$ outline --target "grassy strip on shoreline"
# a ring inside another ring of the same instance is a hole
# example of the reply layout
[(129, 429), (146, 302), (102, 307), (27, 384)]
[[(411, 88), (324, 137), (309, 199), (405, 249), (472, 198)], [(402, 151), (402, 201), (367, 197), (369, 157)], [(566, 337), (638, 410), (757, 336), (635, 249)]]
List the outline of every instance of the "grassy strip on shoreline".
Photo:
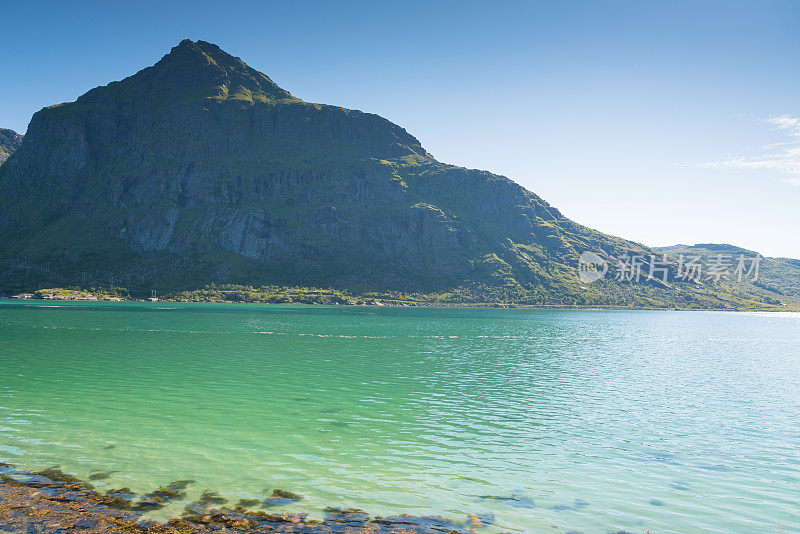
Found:
[(211, 284), (201, 289), (171, 292), (154, 297), (134, 297), (127, 289), (119, 287), (76, 287), (40, 289), (31, 293), (26, 293), (10, 296), (15, 299), (36, 299), (66, 301), (146, 301), (204, 303), (243, 303), (276, 304), (405, 306), (438, 307), (493, 307), (498, 308), (613, 309), (644, 310), (650, 309), (693, 310), (788, 311), (800, 311), (800, 300), (781, 305), (772, 305), (748, 302), (744, 306), (738, 303), (722, 306), (717, 302), (700, 300), (694, 303), (678, 302), (661, 302), (653, 300), (618, 303), (608, 302), (572, 302), (562, 301), (544, 302), (510, 298), (506, 295), (481, 288), (477, 290), (458, 288), (448, 291), (424, 293), (409, 293), (397, 291), (370, 291), (354, 292), (329, 288), (270, 286), (217, 285)]

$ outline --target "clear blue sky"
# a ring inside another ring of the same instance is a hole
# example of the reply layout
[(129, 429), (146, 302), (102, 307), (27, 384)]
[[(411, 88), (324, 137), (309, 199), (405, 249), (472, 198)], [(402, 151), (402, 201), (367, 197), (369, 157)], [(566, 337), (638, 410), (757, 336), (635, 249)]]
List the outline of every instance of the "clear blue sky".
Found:
[(726, 241), (767, 254), (800, 257), (800, 120), (800, 47), (800, 1), (644, 2), (437, 2), (176, 2), (169, 5), (153, 2), (9, 2), (1, 8), (0, 43), (3, 64), (0, 76), (0, 126), (24, 132), (32, 113), (44, 106), (74, 99), (92, 87), (125, 77), (156, 61), (184, 37), (214, 42), (261, 71), (300, 98), (374, 112), (404, 126), (439, 160), (507, 175), (540, 195), (578, 222), (651, 245)]

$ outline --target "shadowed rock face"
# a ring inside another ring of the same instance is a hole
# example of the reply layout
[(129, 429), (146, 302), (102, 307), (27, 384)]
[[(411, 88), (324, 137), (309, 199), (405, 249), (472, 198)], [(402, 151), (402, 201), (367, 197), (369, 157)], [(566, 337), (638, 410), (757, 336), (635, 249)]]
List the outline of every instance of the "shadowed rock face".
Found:
[(0, 128), (0, 166), (18, 149), (22, 142), (23, 136), (9, 129), (4, 129)]
[(123, 80), (90, 90), (74, 102), (44, 108), (33, 116), (21, 148), (0, 170), (0, 272), (8, 287), (23, 287), (36, 279), (48, 284), (106, 283), (112, 275), (117, 284), (130, 287), (191, 288), (210, 282), (267, 283), (415, 290), (450, 288), (466, 284), (524, 288), (554, 302), (592, 292), (577, 280), (575, 268), (580, 253), (588, 249), (608, 258), (650, 252), (639, 245), (602, 234), (570, 221), (542, 199), (503, 176), (439, 163), (404, 129), (374, 114), (301, 101), (265, 76), (209, 42), (184, 40), (153, 66)]

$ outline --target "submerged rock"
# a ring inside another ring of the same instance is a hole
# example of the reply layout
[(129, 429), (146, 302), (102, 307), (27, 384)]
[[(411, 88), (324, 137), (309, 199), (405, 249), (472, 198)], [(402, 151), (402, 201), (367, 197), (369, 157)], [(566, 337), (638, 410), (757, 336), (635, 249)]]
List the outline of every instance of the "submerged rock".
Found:
[(264, 500), (264, 506), (281, 506), (290, 504), (302, 500), (302, 496), (289, 491), (278, 489), (274, 489), (270, 497)]
[(201, 504), (223, 504), (227, 503), (227, 499), (221, 496), (215, 492), (205, 491), (200, 497), (197, 502)]
[(54, 481), (70, 485), (80, 486), (88, 489), (92, 489), (92, 485), (85, 482), (73, 475), (65, 473), (58, 468), (52, 467), (54, 468), (49, 468), (41, 472), (40, 474)]
[[(225, 499), (212, 492), (205, 492), (200, 500), (187, 506), (185, 514), (180, 518), (171, 519), (167, 522), (141, 521), (141, 513), (162, 507), (189, 485), (190, 481), (177, 481), (147, 494), (137, 501), (135, 493), (128, 488), (113, 489), (102, 495), (96, 491), (80, 485), (80, 481), (68, 475), (53, 474), (70, 482), (60, 482), (49, 478), (40, 473), (12, 471), (19, 479), (0, 473), (0, 531), (31, 532), (31, 516), (40, 520), (35, 523), (37, 534), (61, 534), (79, 529), (88, 534), (209, 534), (229, 530), (242, 534), (259, 534), (269, 532), (308, 534), (350, 533), (355, 534), (470, 534), (478, 523), (489, 524), (493, 519), (492, 514), (475, 515), (469, 524), (463, 524), (440, 517), (431, 516), (417, 517), (405, 514), (372, 518), (364, 510), (326, 508), (324, 520), (309, 520), (307, 514), (290, 512), (278, 514), (240, 509), (213, 509), (211, 505)], [(275, 490), (272, 495), (295, 502), (300, 499), (299, 495), (283, 490)], [(241, 499), (238, 506), (255, 505), (260, 501), (251, 499)], [(28, 484), (22, 480), (24, 475), (40, 484)]]
[(302, 496), (289, 491), (278, 489), (274, 489), (272, 493), (271, 497), (282, 498), (298, 501), (302, 500)]
[(165, 502), (182, 499), (186, 497), (186, 493), (184, 491), (177, 489), (172, 489), (168, 487), (159, 487), (159, 488), (149, 493), (143, 495), (144, 499), (152, 500), (158, 502)]
[(484, 513), (470, 514), (469, 518), (471, 526), (478, 527), (482, 526), (495, 524), (496, 520), (495, 514), (488, 512)]
[(325, 513), (325, 521), (345, 523), (355, 526), (363, 523), (369, 520), (369, 515), (362, 510), (354, 508), (346, 509), (340, 509), (327, 507), (324, 511)]
[(173, 491), (182, 490), (186, 489), (189, 486), (197, 482), (190, 479), (188, 480), (180, 480), (171, 482), (165, 487), (168, 489)]
[(506, 501), (511, 506), (519, 508), (535, 508), (536, 506), (533, 500), (524, 496), (516, 494), (513, 494), (509, 496), (485, 495), (480, 496), (481, 499), (491, 500)]
[(155, 490), (146, 494), (142, 495), (142, 497), (138, 502), (131, 504), (131, 509), (135, 511), (151, 511), (163, 508), (167, 503), (186, 498), (186, 493), (182, 490), (189, 484), (184, 484), (185, 481), (176, 481), (165, 486), (161, 486)]
[(556, 505), (551, 507), (551, 509), (558, 511), (572, 510), (577, 511), (585, 508), (589, 506), (588, 502), (582, 499), (575, 499), (572, 505)]
[(131, 505), (130, 510), (144, 512), (158, 510), (165, 506), (164, 502), (149, 498), (145, 498)]
[(462, 525), (439, 516), (413, 516), (406, 514), (401, 514), (384, 518), (380, 517), (373, 519), (374, 523), (389, 525), (393, 527), (399, 526), (412, 529), (414, 533), (418, 528), (425, 529), (425, 531), (446, 532), (459, 532)]
[(108, 507), (120, 510), (129, 510), (133, 509), (134, 502), (136, 498), (136, 494), (129, 488), (125, 487), (126, 488), (113, 489), (106, 492), (106, 494), (97, 498), (98, 502)]
[(679, 481), (675, 481), (669, 486), (674, 489), (683, 491), (687, 491), (691, 490), (690, 484), (687, 482)]

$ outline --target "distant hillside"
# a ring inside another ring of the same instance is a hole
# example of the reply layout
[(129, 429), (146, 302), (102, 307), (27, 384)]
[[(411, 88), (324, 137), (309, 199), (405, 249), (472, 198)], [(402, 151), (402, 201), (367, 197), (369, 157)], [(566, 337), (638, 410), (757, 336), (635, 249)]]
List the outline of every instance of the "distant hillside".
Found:
[(2, 165), (19, 147), (21, 145), (23, 136), (9, 129), (4, 129), (0, 128), (0, 165)]
[[(677, 278), (675, 265), (666, 266), (665, 276), (651, 277), (647, 260), (637, 267), (645, 276), (626, 281), (619, 258), (649, 259), (656, 251), (636, 243), (603, 234), (565, 218), (556, 208), (506, 177), (437, 162), (406, 130), (374, 114), (303, 101), (278, 86), (269, 78), (209, 42), (184, 40), (157, 63), (121, 81), (93, 89), (72, 102), (48, 107), (34, 114), (21, 147), (0, 169), (0, 291), (10, 292), (77, 285), (115, 285), (142, 292), (191, 290), (209, 284), (314, 286), (358, 291), (449, 292), (477, 302), (510, 302), (534, 304), (653, 306), (712, 308), (779, 306), (775, 295)], [(587, 252), (608, 270), (598, 281), (578, 278), (579, 257)]]
[[(780, 295), (800, 298), (800, 259), (764, 257), (760, 264), (760, 272), (757, 280), (751, 284), (754, 288), (749, 287), (745, 283), (745, 288), (755, 291), (759, 289)], [(711, 244), (705, 243), (691, 246), (685, 245), (679, 245), (657, 248), (662, 252), (674, 255), (685, 254), (698, 254), (707, 259), (721, 254), (735, 257), (742, 254), (748, 257), (757, 256), (757, 252), (726, 244)]]

